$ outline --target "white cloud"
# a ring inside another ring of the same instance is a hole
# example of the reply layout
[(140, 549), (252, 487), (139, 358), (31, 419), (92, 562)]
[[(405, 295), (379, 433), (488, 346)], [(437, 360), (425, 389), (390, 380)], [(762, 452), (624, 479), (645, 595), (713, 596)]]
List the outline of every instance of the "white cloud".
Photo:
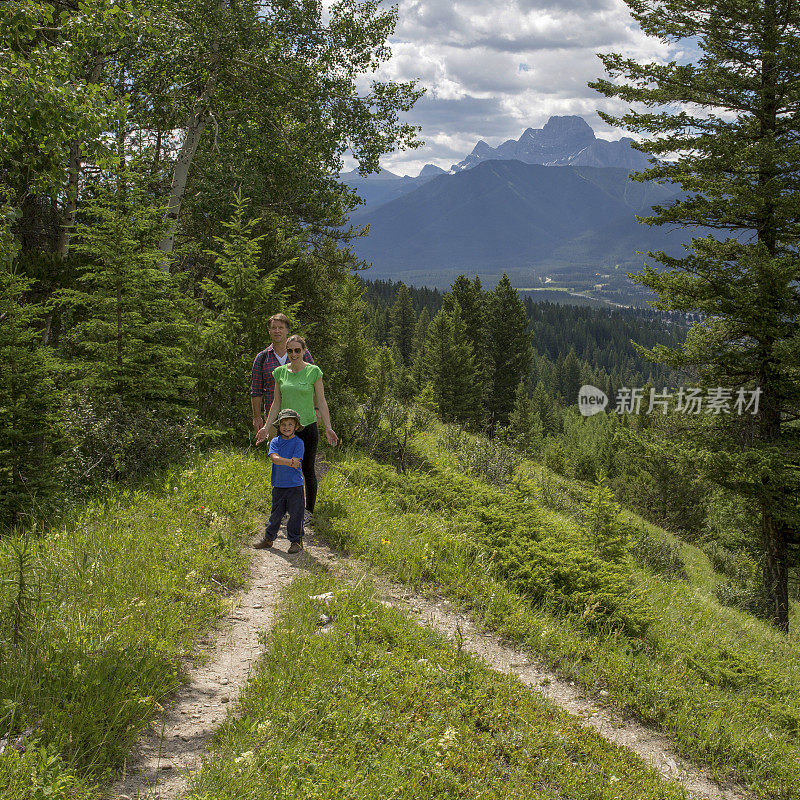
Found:
[(602, 66), (595, 53), (621, 51), (639, 60), (663, 60), (670, 56), (664, 44), (643, 36), (621, 0), (509, 0), (497, 3), (486, 0), (400, 0), (397, 30), (392, 39), (393, 58), (374, 77), (396, 80), (418, 80), (428, 93), (407, 116), (407, 120), (422, 127), (423, 148), (385, 157), (382, 164), (395, 172), (414, 174), (427, 162), (446, 168), (466, 155), (480, 138), (495, 146), (506, 139), (517, 138), (526, 127), (541, 127), (552, 114), (577, 114), (584, 116), (602, 138), (618, 138), (626, 132), (610, 130), (597, 116), (596, 110), (621, 111), (625, 107), (594, 92), (586, 84), (602, 75)]

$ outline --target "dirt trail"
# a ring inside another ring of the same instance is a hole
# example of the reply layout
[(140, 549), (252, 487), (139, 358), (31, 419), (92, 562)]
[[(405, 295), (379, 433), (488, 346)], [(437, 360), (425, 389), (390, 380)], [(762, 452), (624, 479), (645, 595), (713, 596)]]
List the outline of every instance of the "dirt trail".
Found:
[(277, 605), (281, 592), (301, 570), (327, 566), (333, 558), (331, 551), (317, 544), (313, 536), (306, 535), (306, 550), (290, 557), (286, 552), (289, 544), (283, 528), (272, 550), (254, 551), (251, 563), (249, 589), (239, 596), (237, 605), (201, 643), (201, 664), (191, 670), (190, 681), (178, 689), (162, 716), (154, 721), (131, 753), (125, 773), (108, 791), (109, 798), (125, 800), (175, 800), (186, 790), (188, 773), (198, 768), (211, 736), (220, 725), (248, 679), (252, 665), (262, 652), (260, 635), (271, 627), (277, 615)]
[[(211, 736), (224, 719), (249, 676), (251, 667), (261, 652), (260, 635), (274, 624), (280, 592), (301, 570), (336, 567), (336, 573), (344, 573), (345, 562), (357, 566), (357, 562), (338, 557), (308, 529), (303, 553), (292, 556), (287, 555), (288, 542), (282, 535), (272, 550), (256, 551), (252, 559), (250, 589), (240, 596), (238, 605), (210, 636), (217, 639), (208, 647), (206, 663), (192, 671), (190, 682), (179, 689), (161, 719), (156, 720), (131, 755), (126, 773), (111, 789), (109, 796), (115, 800), (177, 800), (186, 789), (188, 773), (198, 768)], [(452, 639), (461, 635), (464, 649), (475, 654), (493, 669), (518, 676), (520, 680), (611, 741), (630, 749), (666, 778), (680, 781), (693, 797), (714, 800), (749, 800), (750, 796), (741, 786), (716, 783), (704, 772), (677, 755), (666, 737), (636, 722), (622, 719), (587, 696), (578, 685), (563, 680), (516, 648), (504, 644), (497, 636), (479, 630), (469, 616), (444, 599), (432, 600), (408, 592), (405, 587), (380, 579), (383, 602), (407, 610), (418, 623), (432, 628)]]
[(634, 721), (622, 718), (597, 703), (573, 682), (562, 680), (557, 674), (531, 659), (525, 652), (503, 643), (497, 635), (480, 631), (469, 616), (444, 599), (432, 600), (410, 593), (403, 586), (385, 582), (385, 602), (408, 611), (418, 623), (436, 630), (451, 640), (461, 638), (463, 649), (476, 655), (493, 669), (517, 676), (521, 682), (548, 698), (557, 706), (575, 717), (585, 726), (595, 729), (606, 739), (631, 750), (664, 777), (681, 783), (693, 797), (715, 800), (748, 800), (752, 797), (743, 787), (729, 782), (723, 784), (716, 782), (705, 772), (676, 754), (668, 737)]

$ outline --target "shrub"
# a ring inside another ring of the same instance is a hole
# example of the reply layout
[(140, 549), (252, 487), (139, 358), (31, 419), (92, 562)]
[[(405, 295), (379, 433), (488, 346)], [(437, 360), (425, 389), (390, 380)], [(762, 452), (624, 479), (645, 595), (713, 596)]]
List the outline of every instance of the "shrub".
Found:
[(734, 551), (712, 540), (701, 547), (709, 558), (715, 570), (729, 578), (733, 584), (737, 584), (741, 586), (756, 585), (760, 582), (760, 571), (759, 566), (749, 553), (742, 551)]
[(627, 559), (628, 551), (628, 541), (627, 530), (622, 526), (620, 506), (614, 501), (613, 495), (602, 475), (598, 474), (597, 480), (592, 493), (591, 501), (586, 521), (587, 529), (598, 553), (606, 561), (621, 564)]
[(193, 419), (148, 409), (126, 410), (112, 403), (97, 403), (86, 393), (67, 396), (62, 419), (62, 429), (69, 448), (64, 483), (75, 493), (80, 494), (91, 486), (97, 486), (106, 481), (138, 478), (166, 465), (184, 460), (195, 450), (201, 431)]
[(747, 612), (763, 619), (770, 619), (772, 604), (768, 593), (760, 587), (744, 586), (728, 581), (715, 586), (714, 595), (721, 604)]
[(607, 561), (593, 551), (593, 544), (577, 525), (568, 531), (553, 532), (545, 520), (540, 506), (524, 493), (488, 485), (456, 470), (433, 467), (424, 472), (411, 471), (402, 476), (376, 464), (348, 473), (349, 485), (373, 487), (401, 513), (414, 514), (426, 512), (446, 521), (456, 538), (465, 530), (470, 531), (470, 542), (482, 551), (498, 578), (529, 598), (531, 602), (575, 615), (589, 628), (615, 627), (633, 636), (642, 635), (652, 619), (649, 606), (631, 591), (632, 580), (625, 559)]
[(88, 800), (94, 795), (66, 765), (53, 746), (46, 747), (26, 742), (27, 746), (22, 753), (10, 746), (0, 757), (0, 797), (18, 800), (39, 800), (68, 798), (72, 800)]
[(636, 560), (667, 580), (688, 580), (688, 575), (683, 561), (680, 555), (680, 548), (678, 544), (656, 536), (641, 524), (637, 527), (630, 526), (629, 531), (630, 553)]
[(464, 469), (470, 474), (484, 479), (489, 483), (500, 486), (508, 484), (513, 478), (523, 459), (517, 449), (508, 445), (502, 438), (489, 439), (485, 437), (477, 437), (469, 434), (455, 426), (446, 426), (441, 436), (441, 445), (454, 455)]
[(558, 441), (554, 439), (549, 439), (545, 447), (543, 456), (545, 465), (554, 472), (561, 474), (565, 474), (566, 470), (566, 454), (563, 445)]

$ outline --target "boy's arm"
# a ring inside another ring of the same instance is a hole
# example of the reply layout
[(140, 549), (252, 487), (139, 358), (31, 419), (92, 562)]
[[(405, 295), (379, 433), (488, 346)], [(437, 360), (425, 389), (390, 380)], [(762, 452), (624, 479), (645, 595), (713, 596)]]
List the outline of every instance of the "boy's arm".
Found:
[[(298, 468), (302, 467), (302, 461), (304, 454), (305, 446), (303, 441), (299, 437), (295, 437), (295, 446), (293, 452), (292, 466)], [(297, 463), (294, 462), (296, 458)]]
[(270, 453), (269, 457), (274, 464), (279, 465), (292, 466), (292, 459), (289, 459), (282, 457), (277, 453)]

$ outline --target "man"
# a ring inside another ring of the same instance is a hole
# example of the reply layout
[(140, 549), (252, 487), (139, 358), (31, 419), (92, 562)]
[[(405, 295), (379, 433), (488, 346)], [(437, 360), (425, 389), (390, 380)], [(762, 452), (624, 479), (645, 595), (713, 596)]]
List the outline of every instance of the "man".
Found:
[[(257, 431), (263, 427), (263, 411), (268, 412), (274, 397), (274, 381), (272, 377), (272, 371), (287, 362), (286, 341), (290, 333), (290, 321), (286, 315), (279, 313), (269, 318), (269, 332), (272, 343), (263, 351), (257, 355), (253, 364), (250, 395), (253, 415), (253, 427)], [(306, 350), (303, 357), (308, 363), (314, 364), (310, 351)]]

